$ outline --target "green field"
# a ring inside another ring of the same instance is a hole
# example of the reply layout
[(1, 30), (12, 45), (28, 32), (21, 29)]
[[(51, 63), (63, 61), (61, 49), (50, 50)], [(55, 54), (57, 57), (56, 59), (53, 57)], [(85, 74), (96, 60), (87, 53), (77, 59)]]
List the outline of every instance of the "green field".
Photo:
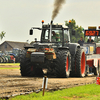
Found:
[(7, 68), (6, 67), (4, 68), (0, 68), (1, 69), (20, 69), (20, 67), (14, 68), (9, 68), (11, 67)]
[(100, 100), (100, 85), (92, 84), (88, 85), (87, 85), (75, 87), (67, 89), (60, 90), (56, 91), (49, 92), (45, 92), (45, 94), (46, 95), (42, 96), (42, 92), (38, 93), (33, 93), (29, 95), (25, 95), (17, 96), (13, 98), (8, 99), (11, 100)]
[(18, 65), (19, 67), (20, 63), (0, 63), (0, 65), (4, 65), (4, 66), (8, 65), (15, 66), (13, 65), (17, 66)]
[[(0, 67), (0, 69), (20, 69), (20, 63), (0, 63), (0, 66), (4, 66), (4, 67)], [(13, 66), (19, 66), (17, 67), (11, 67)], [(8, 66), (10, 67), (5, 67), (7, 66)]]

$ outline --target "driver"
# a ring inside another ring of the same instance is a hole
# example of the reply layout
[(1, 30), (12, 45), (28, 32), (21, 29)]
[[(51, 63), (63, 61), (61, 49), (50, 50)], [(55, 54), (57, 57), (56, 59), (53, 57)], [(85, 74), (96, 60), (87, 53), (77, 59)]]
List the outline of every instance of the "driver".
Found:
[(59, 33), (55, 33), (55, 31), (52, 31), (52, 36), (53, 34), (52, 39), (55, 39), (58, 43), (60, 41), (60, 37)]

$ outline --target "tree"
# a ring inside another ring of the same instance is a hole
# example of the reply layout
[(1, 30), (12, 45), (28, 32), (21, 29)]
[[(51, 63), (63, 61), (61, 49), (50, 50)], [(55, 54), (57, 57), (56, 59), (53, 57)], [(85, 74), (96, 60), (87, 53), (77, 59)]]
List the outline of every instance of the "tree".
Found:
[[(82, 38), (83, 36), (83, 40), (84, 38), (83, 27), (81, 26), (76, 25), (76, 23), (74, 19), (73, 19), (69, 21), (65, 21), (65, 25), (69, 27), (70, 36), (72, 44), (73, 43), (77, 43), (81, 36)], [(72, 35), (72, 31), (75, 30), (75, 35)]]
[(1, 41), (3, 38), (4, 37), (5, 37), (6, 32), (2, 31), (0, 34)]
[(95, 44), (96, 43), (100, 43), (100, 37), (95, 36), (94, 39)]

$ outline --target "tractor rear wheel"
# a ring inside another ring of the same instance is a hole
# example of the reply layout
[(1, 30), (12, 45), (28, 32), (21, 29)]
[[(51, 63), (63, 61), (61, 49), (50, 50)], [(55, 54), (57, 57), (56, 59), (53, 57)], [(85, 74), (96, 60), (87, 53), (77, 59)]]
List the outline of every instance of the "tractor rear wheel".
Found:
[(24, 49), (23, 52), (21, 56), (20, 67), (20, 71), (22, 76), (27, 76), (27, 70), (26, 69), (27, 67), (26, 63), (28, 59), (26, 57), (26, 51)]
[(26, 58), (26, 51), (23, 51), (23, 55), (22, 53), (20, 60), (21, 58), (20, 63), (20, 67), (21, 75), (24, 76), (32, 77), (37, 76), (43, 76), (43, 72), (41, 68), (36, 68), (36, 66), (32, 64), (31, 65), (31, 61), (30, 58)]
[(76, 76), (80, 77), (84, 77), (85, 76), (86, 62), (84, 49), (78, 48), (78, 49), (75, 56), (75, 72)]
[(28, 58), (26, 58), (26, 51), (23, 51), (23, 52), (21, 56), (20, 67), (21, 75), (24, 76), (34, 76), (35, 72), (33, 70), (33, 66), (31, 66), (30, 59)]
[(55, 61), (55, 69), (56, 77), (60, 77), (61, 78), (65, 77), (69, 77), (71, 64), (71, 56), (69, 51), (60, 51), (57, 53), (57, 57)]

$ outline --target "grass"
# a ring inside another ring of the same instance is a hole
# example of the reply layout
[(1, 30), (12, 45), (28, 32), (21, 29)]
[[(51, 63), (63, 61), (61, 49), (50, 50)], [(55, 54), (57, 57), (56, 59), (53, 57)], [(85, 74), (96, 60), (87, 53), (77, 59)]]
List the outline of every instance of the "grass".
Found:
[(1, 69), (20, 69), (20, 67), (15, 67), (17, 68), (13, 67), (13, 68), (8, 67), (10, 68), (4, 67), (6, 68), (0, 68)]
[(100, 100), (100, 85), (92, 84), (88, 85), (87, 85), (75, 87), (67, 89), (60, 90), (56, 91), (49, 92), (45, 92), (45, 94), (46, 95), (42, 96), (42, 92), (38, 93), (33, 93), (28, 95), (24, 95), (13, 97), (15, 98), (11, 98), (8, 100)]
[(0, 66), (4, 66), (4, 67), (0, 67), (0, 69), (20, 69), (20, 67), (5, 67), (7, 66), (20, 66), (20, 63), (0, 63)]
[(15, 66), (13, 65), (17, 66), (18, 65), (19, 67), (20, 63), (0, 63), (0, 65), (4, 65), (4, 66), (8, 65)]

